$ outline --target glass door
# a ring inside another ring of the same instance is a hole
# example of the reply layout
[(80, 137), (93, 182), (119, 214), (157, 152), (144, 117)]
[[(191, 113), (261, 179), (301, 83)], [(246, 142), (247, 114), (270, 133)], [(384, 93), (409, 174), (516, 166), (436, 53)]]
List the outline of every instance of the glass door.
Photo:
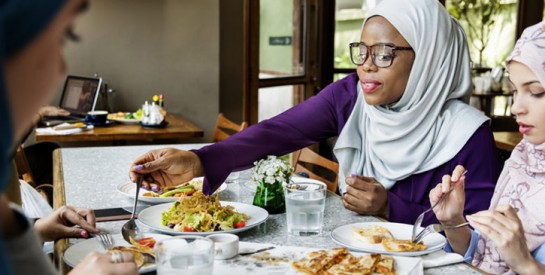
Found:
[(311, 43), (315, 37), (316, 15), (316, 0), (262, 0), (256, 1), (246, 0), (247, 17), (250, 23), (246, 35), (248, 50), (247, 54), (249, 66), (247, 70), (248, 76), (248, 85), (244, 97), (243, 118), (253, 124), (276, 115), (303, 101), (307, 97), (312, 95), (314, 90), (313, 81), (314, 77), (313, 63), (315, 59), (315, 51)]

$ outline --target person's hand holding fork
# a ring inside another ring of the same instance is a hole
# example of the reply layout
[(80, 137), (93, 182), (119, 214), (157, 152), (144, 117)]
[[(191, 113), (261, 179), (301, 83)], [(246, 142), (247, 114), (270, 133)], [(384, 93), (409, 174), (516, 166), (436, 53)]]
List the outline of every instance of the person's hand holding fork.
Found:
[[(431, 205), (433, 205), (439, 201), (442, 196), (446, 196), (433, 210), (440, 223), (445, 226), (454, 226), (465, 222), (464, 215), (465, 197), (464, 186), (465, 178), (464, 173), (466, 169), (462, 166), (458, 164), (451, 175), (444, 175), (441, 182), (435, 188), (430, 191), (429, 197)], [(445, 232), (449, 242), (454, 251), (462, 255), (464, 255), (468, 247), (471, 236), (470, 230), (466, 227), (462, 227), (455, 229), (446, 229)]]

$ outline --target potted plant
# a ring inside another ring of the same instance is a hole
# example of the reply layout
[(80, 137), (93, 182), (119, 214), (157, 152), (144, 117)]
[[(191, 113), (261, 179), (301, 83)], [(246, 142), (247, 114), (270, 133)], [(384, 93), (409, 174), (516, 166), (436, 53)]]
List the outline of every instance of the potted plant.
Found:
[(272, 214), (285, 213), (285, 203), (283, 186), (290, 181), (293, 169), (288, 163), (274, 156), (268, 156), (267, 158), (258, 161), (254, 163), (253, 175), (251, 181), (257, 184), (256, 192), (254, 197), (253, 204), (265, 209)]

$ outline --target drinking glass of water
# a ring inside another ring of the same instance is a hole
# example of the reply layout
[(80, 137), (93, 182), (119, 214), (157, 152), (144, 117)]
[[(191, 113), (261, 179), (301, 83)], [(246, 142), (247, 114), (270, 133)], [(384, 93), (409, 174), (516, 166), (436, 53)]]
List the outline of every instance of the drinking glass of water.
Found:
[(285, 194), (287, 221), (288, 234), (298, 236), (307, 236), (318, 235), (322, 233), (326, 193), (327, 188), (326, 184), (316, 181), (311, 181), (305, 182), (290, 183), (284, 188)]
[(214, 241), (200, 236), (178, 236), (159, 240), (155, 246), (157, 274), (162, 275), (172, 275), (176, 274), (193, 275), (209, 275), (213, 274), (214, 256)]

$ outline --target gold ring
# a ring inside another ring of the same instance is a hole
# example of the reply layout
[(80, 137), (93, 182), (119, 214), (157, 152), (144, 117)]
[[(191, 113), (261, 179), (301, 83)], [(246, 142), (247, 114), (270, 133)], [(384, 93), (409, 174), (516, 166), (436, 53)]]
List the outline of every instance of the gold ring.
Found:
[(123, 261), (123, 257), (121, 253), (122, 252), (116, 251), (112, 251), (111, 256), (111, 262), (115, 264), (124, 262)]

